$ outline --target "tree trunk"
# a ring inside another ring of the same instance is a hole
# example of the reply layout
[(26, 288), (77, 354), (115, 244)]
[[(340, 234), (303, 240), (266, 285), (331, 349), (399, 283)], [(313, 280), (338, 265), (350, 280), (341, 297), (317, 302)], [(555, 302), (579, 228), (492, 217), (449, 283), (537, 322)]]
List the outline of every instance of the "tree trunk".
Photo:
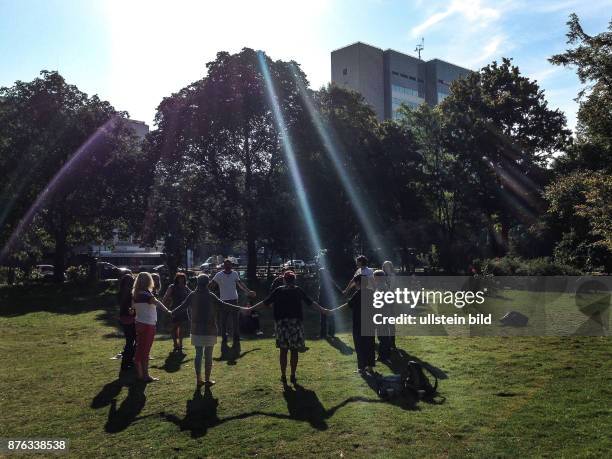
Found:
[(257, 278), (257, 253), (255, 229), (252, 224), (248, 223), (247, 232), (247, 256), (248, 260), (247, 265), (247, 277), (249, 281), (255, 281)]
[(66, 246), (66, 242), (67, 236), (65, 231), (61, 230), (56, 233), (55, 238), (54, 268), (54, 273), (53, 278), (54, 282), (63, 283), (64, 279), (65, 266)]

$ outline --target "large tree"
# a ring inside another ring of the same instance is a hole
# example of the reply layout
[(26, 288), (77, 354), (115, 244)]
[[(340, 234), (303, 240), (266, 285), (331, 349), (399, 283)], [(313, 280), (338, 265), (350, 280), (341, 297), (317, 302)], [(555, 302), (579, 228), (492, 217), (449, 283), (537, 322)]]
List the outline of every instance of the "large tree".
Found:
[(495, 62), (452, 83), (450, 95), (440, 105), (448, 121), (450, 147), (459, 157), (465, 168), (470, 170), (479, 183), (480, 206), (492, 223), (499, 226), (502, 244), (497, 248), (503, 253), (507, 245), (509, 227), (518, 222), (530, 223), (543, 208), (539, 198), (542, 188), (548, 181), (546, 167), (554, 153), (565, 150), (570, 140), (570, 132), (566, 127), (566, 119), (563, 113), (549, 108), (543, 92), (536, 82), (521, 75), (518, 67), (512, 65), (511, 60), (504, 58), (500, 64)]
[[(299, 122), (301, 110), (297, 88), (288, 62), (276, 61), (247, 47), (239, 53), (220, 52), (214, 61), (207, 63), (208, 74), (164, 101), (158, 113), (160, 128), (154, 148), (159, 158), (158, 168), (160, 177), (155, 195), (162, 208), (177, 209), (172, 203), (191, 201), (177, 217), (182, 223), (189, 219), (199, 226), (200, 233), (206, 230), (220, 239), (245, 241), (247, 249), (247, 276), (252, 279), (256, 277), (258, 239), (269, 239), (271, 233), (264, 228), (280, 223), (262, 218), (266, 206), (278, 205), (277, 196), (278, 175), (284, 169), (280, 138), (273, 117), (262, 66), (267, 66), (287, 128), (291, 130)], [(186, 234), (192, 232), (181, 223), (173, 224), (177, 216), (173, 214), (168, 223)], [(299, 77), (305, 81), (305, 76), (298, 70)], [(167, 234), (171, 228), (160, 228)], [(173, 247), (182, 245), (175, 241)]]
[(54, 244), (55, 279), (62, 280), (68, 251), (72, 246), (96, 240), (109, 239), (116, 226), (126, 226), (136, 221), (144, 208), (144, 187), (138, 187), (143, 177), (147, 177), (147, 166), (137, 146), (137, 140), (125, 122), (126, 114), (115, 110), (109, 103), (95, 96), (89, 97), (75, 86), (69, 84), (56, 72), (41, 71), (41, 76), (30, 82), (16, 82), (12, 87), (0, 88), (0, 164), (4, 179), (1, 196), (3, 200), (2, 231), (5, 257), (21, 248), (21, 244), (32, 240), (26, 233), (35, 227), (49, 234)]

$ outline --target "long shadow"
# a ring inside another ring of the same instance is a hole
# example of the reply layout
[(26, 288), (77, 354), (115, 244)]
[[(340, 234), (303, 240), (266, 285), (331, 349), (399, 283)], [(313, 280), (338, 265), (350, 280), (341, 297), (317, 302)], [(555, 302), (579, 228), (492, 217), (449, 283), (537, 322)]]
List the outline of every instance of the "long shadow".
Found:
[(428, 370), (440, 380), (448, 379), (448, 374), (441, 369), (415, 356), (408, 353), (402, 349), (398, 348), (392, 351), (389, 361), (384, 362), (395, 374), (405, 374), (408, 367), (408, 362), (413, 361), (420, 363), (425, 368)]
[(184, 363), (188, 362), (192, 359), (186, 359), (186, 355), (181, 352), (169, 352), (168, 356), (167, 356), (163, 365), (161, 366), (153, 366), (152, 368), (162, 369), (169, 373), (173, 373), (179, 371), (181, 367)]
[(289, 418), (300, 421), (306, 421), (313, 427), (319, 430), (325, 430), (329, 427), (325, 421), (330, 415), (323, 405), (314, 391), (305, 388), (299, 384), (295, 384), (293, 388), (287, 384), (284, 388), (283, 395), (287, 404), (287, 408), (289, 413)]
[(334, 415), (338, 409), (355, 402), (372, 403), (385, 403), (381, 400), (362, 397), (350, 397), (329, 409), (325, 409), (314, 391), (305, 388), (299, 385), (294, 387), (286, 386), (283, 395), (287, 403), (289, 414), (271, 413), (257, 410), (220, 419), (217, 414), (218, 400), (214, 397), (210, 388), (206, 388), (203, 395), (200, 389), (196, 389), (192, 399), (187, 401), (185, 417), (181, 419), (174, 415), (163, 412), (159, 415), (167, 421), (177, 425), (181, 431), (190, 431), (193, 438), (199, 438), (205, 435), (209, 430), (226, 422), (258, 416), (264, 416), (279, 419), (301, 422), (307, 422), (313, 427), (319, 430), (324, 430), (328, 428), (326, 421)]
[(220, 357), (212, 359), (219, 362), (225, 361), (229, 365), (237, 365), (237, 360), (242, 358), (246, 355), (252, 352), (260, 350), (260, 348), (254, 348), (250, 350), (241, 353), (241, 347), (239, 344), (231, 347), (225, 342), (222, 342), (221, 347), (221, 353)]
[(116, 399), (111, 400), (107, 421), (105, 425), (105, 431), (108, 433), (117, 433), (123, 431), (135, 421), (145, 405), (146, 401), (145, 391), (146, 383), (138, 382), (133, 384), (129, 387), (128, 394), (118, 408)]
[(352, 355), (354, 351), (354, 349), (350, 346), (334, 335), (333, 337), (328, 337), (326, 340), (330, 345), (336, 349), (343, 355)]

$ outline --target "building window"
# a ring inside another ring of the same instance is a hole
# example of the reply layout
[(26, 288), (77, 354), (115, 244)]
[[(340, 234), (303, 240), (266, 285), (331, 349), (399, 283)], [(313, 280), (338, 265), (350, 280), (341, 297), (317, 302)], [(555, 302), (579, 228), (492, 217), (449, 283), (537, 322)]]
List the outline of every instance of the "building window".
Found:
[(416, 78), (414, 76), (410, 76), (409, 79), (415, 81), (416, 81)]
[(392, 74), (396, 76), (399, 76), (399, 73), (395, 71), (392, 71)]
[(400, 96), (406, 96), (421, 97), (420, 93), (417, 89), (409, 88), (397, 85), (391, 85), (392, 94), (393, 93), (394, 93)]
[(400, 76), (404, 78), (408, 78), (408, 76), (406, 74), (400, 73)]
[(343, 75), (347, 75), (348, 73), (348, 69), (346, 68), (344, 68), (342, 72)]

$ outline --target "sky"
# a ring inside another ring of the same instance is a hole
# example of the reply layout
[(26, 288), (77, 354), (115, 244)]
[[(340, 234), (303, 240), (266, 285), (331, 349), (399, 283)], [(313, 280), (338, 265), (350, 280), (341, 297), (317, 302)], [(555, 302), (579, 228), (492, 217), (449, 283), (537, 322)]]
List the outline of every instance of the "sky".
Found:
[(264, 50), (273, 59), (294, 60), (300, 63), (314, 89), (330, 81), (330, 51), (358, 41), (415, 55), (415, 45), (424, 37), (425, 48), (422, 57), (426, 60), (437, 58), (476, 70), (494, 60), (510, 56), (525, 75), (538, 80), (551, 107), (565, 111), (570, 128), (575, 126), (577, 105), (574, 99), (581, 86), (573, 70), (552, 66), (546, 59), (566, 48), (567, 18), (572, 11), (578, 14), (587, 33), (595, 34), (604, 30), (612, 17), (612, 0), (307, 0), (210, 1), (200, 0), (0, 0), (0, 86), (10, 86), (17, 80), (28, 81), (36, 77), (42, 69), (58, 70), (67, 80), (89, 94), (96, 94), (112, 103), (115, 108), (128, 111), (131, 117), (152, 124), (156, 108), (162, 99), (206, 74), (206, 65), (220, 51), (236, 52), (245, 47)]

